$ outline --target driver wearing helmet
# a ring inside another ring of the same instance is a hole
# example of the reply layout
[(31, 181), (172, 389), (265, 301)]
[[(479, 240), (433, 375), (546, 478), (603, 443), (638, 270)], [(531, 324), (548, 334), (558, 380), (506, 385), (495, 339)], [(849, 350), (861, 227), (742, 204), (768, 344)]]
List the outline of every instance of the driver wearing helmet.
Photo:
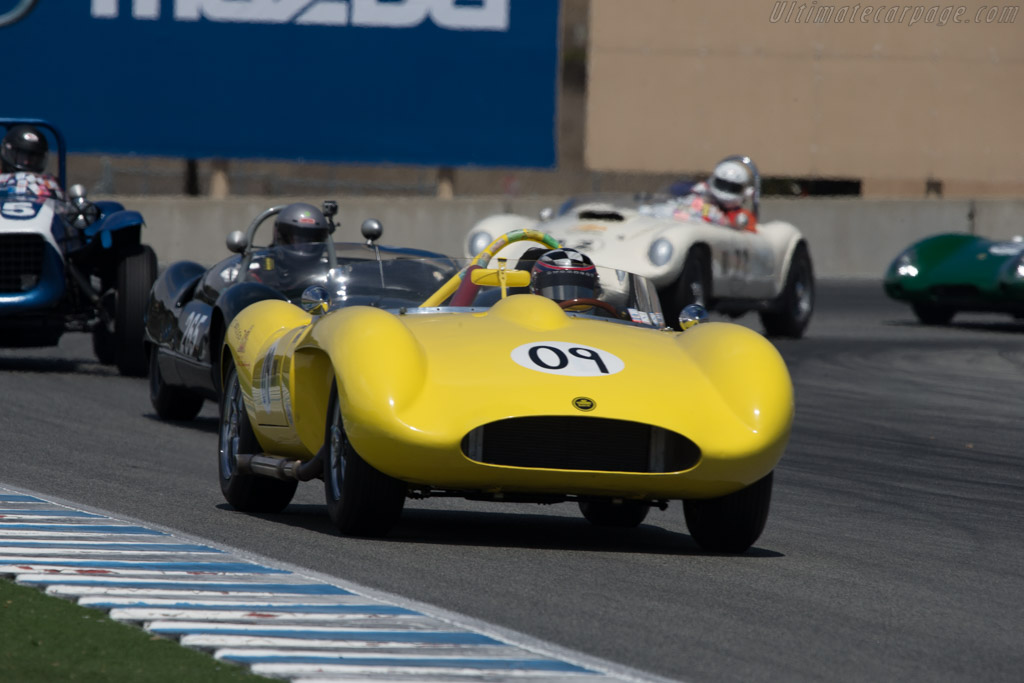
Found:
[(330, 234), (330, 226), (323, 214), (319, 209), (312, 205), (304, 203), (295, 203), (286, 207), (279, 212), (274, 223), (274, 235), (273, 242), (274, 246), (294, 246), (326, 242)]
[(732, 228), (756, 232), (756, 217), (751, 211), (743, 207), (744, 201), (754, 196), (754, 180), (752, 171), (747, 165), (736, 159), (726, 159), (718, 164), (709, 178), (693, 187), (691, 195), (683, 200), (683, 207), (676, 212), (677, 217), (699, 216), (708, 222)]
[(53, 197), (62, 199), (64, 194), (57, 180), (45, 173), (48, 149), (48, 144), (44, 135), (35, 126), (20, 124), (11, 127), (0, 142), (0, 188), (11, 194), (32, 195), (40, 198)]
[(301, 290), (313, 281), (321, 280), (326, 270), (324, 245), (330, 237), (333, 228), (319, 208), (305, 203), (294, 203), (285, 207), (277, 214), (273, 226), (273, 241), (265, 256), (250, 264), (250, 277), (279, 288), (288, 296), (292, 296), (292, 290)]
[(599, 287), (599, 280), (596, 267), (589, 257), (573, 248), (558, 248), (546, 252), (539, 256), (532, 268), (530, 289), (533, 294), (540, 295), (553, 300), (567, 310), (588, 312), (595, 308), (593, 302), (598, 297)]

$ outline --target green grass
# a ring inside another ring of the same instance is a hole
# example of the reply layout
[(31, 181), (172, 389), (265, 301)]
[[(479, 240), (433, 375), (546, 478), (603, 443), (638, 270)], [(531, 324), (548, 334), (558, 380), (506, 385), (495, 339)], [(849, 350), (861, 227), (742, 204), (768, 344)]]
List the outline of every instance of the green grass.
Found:
[(47, 595), (35, 588), (18, 585), (9, 580), (0, 579), (0, 681), (7, 683), (57, 683), (65, 681), (107, 683), (126, 681), (134, 683), (200, 681), (207, 683), (225, 683), (229, 682), (266, 683), (270, 679), (254, 675), (247, 669), (231, 663), (218, 661), (208, 654), (182, 647), (174, 641), (155, 636), (137, 627), (112, 620), (102, 611), (78, 606), (72, 602)]

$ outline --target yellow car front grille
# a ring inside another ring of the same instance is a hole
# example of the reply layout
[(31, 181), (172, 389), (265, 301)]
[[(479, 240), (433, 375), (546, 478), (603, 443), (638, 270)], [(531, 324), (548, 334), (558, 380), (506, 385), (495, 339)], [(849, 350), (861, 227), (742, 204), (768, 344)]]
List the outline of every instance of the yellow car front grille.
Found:
[(477, 427), (462, 439), (462, 452), (470, 459), (486, 464), (531, 468), (646, 473), (678, 472), (692, 468), (700, 461), (701, 453), (697, 445), (682, 435), (643, 423), (588, 416), (537, 416), (501, 420)]

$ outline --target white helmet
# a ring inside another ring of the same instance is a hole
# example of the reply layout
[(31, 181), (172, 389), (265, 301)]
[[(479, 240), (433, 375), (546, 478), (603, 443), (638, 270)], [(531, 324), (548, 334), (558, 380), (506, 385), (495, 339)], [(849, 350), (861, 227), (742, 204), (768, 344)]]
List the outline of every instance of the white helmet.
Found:
[(711, 194), (719, 205), (726, 209), (734, 209), (740, 206), (746, 198), (753, 195), (753, 179), (751, 170), (744, 164), (737, 160), (724, 160), (717, 165), (708, 183)]

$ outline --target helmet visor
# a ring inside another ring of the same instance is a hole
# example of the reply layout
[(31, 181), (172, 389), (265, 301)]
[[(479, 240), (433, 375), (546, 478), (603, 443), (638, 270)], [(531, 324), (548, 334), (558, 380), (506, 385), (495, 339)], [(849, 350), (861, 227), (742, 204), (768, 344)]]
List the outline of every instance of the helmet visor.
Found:
[(45, 168), (46, 153), (15, 148), (6, 150), (3, 159), (20, 171), (42, 172)]
[(744, 191), (744, 184), (736, 182), (729, 181), (719, 177), (715, 177), (711, 183), (714, 188), (726, 193), (739, 195)]
[(279, 229), (279, 234), (278, 243), (284, 245), (292, 245), (322, 243), (327, 241), (330, 232), (325, 228), (321, 229), (317, 228), (297, 228), (290, 226), (284, 226)]
[(536, 293), (559, 302), (580, 298), (595, 298), (595, 291), (593, 287), (571, 284), (557, 284), (555, 285), (541, 287)]

